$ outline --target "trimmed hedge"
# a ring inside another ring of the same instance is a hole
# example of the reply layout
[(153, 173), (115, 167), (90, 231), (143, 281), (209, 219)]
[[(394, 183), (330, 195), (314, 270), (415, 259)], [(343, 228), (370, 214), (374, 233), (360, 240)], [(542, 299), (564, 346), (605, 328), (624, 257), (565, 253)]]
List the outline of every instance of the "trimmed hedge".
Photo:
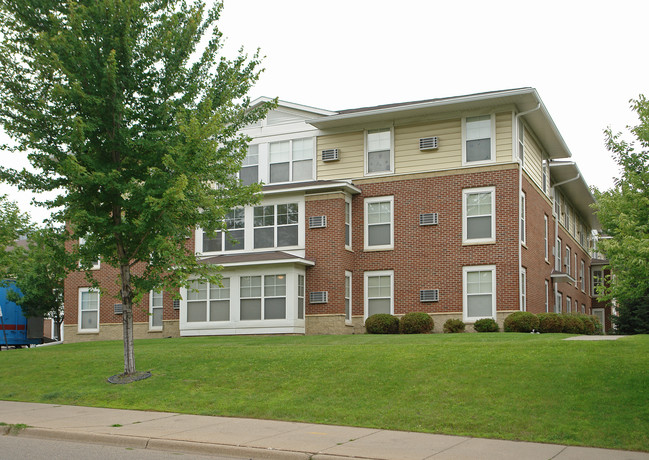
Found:
[(369, 334), (399, 334), (399, 319), (395, 316), (389, 315), (386, 313), (380, 313), (371, 316), (365, 320), (365, 331)]
[(505, 318), (504, 325), (504, 332), (531, 332), (534, 330), (538, 330), (539, 326), (539, 318), (534, 314), (527, 312), (520, 311), (511, 314)]
[(444, 333), (460, 333), (465, 331), (465, 323), (458, 319), (448, 319), (445, 323), (443, 327)]
[(583, 321), (576, 315), (564, 315), (564, 323), (563, 332), (570, 334), (586, 334), (586, 328)]
[(431, 332), (434, 327), (434, 322), (432, 318), (428, 313), (422, 312), (413, 312), (405, 314), (400, 320), (399, 325), (399, 332), (403, 334), (418, 334)]
[(538, 331), (542, 333), (560, 333), (563, 331), (564, 323), (564, 319), (562, 315), (555, 313), (542, 313), (537, 315), (539, 322)]
[(499, 327), (497, 323), (494, 319), (490, 318), (483, 318), (475, 322), (473, 327), (476, 332), (499, 332)]

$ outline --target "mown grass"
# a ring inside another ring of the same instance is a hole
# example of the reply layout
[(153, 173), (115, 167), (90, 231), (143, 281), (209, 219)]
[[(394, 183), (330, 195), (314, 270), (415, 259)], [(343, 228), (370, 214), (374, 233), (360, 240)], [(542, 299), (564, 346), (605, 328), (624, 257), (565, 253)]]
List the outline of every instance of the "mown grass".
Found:
[(136, 341), (136, 363), (139, 371), (151, 370), (153, 377), (128, 385), (110, 385), (105, 378), (121, 372), (122, 346), (121, 341), (62, 345), (0, 353), (0, 399), (37, 402), (285, 420), (554, 443), (649, 451), (649, 335), (597, 342), (564, 341), (565, 334), (540, 335), (501, 333), (497, 334), (412, 335), (374, 336), (238, 337), (186, 338)]

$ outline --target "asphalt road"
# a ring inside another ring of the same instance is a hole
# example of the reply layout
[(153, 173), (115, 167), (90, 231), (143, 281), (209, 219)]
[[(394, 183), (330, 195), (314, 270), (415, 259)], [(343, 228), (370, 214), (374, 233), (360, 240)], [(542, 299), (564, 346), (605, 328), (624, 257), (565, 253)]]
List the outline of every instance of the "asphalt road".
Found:
[(61, 441), (46, 440), (24, 437), (8, 436), (0, 436), (0, 460), (73, 460), (77, 459), (90, 460), (214, 460), (233, 460), (233, 457), (213, 456), (207, 456), (183, 453), (119, 447)]

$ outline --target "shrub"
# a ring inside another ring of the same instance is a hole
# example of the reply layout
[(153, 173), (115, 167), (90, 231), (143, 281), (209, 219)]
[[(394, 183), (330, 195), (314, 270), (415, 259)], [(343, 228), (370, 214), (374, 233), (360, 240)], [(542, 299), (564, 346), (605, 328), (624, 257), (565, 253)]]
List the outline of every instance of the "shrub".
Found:
[(490, 318), (483, 318), (475, 322), (473, 327), (476, 332), (499, 332), (499, 327), (497, 323), (494, 319)]
[(399, 327), (399, 332), (403, 334), (413, 334), (428, 333), (434, 328), (434, 322), (432, 318), (428, 313), (422, 312), (413, 312), (405, 314), (400, 320)]
[(365, 324), (366, 332), (370, 334), (399, 334), (399, 318), (389, 314), (376, 314), (366, 318)]
[(602, 323), (600, 321), (597, 316), (591, 315), (588, 317), (592, 320), (595, 327), (595, 331), (594, 334), (597, 335), (603, 335), (604, 332)]
[(584, 334), (591, 335), (595, 334), (596, 329), (595, 322), (594, 322), (592, 317), (588, 315), (584, 314), (576, 314), (578, 315), (574, 315), (581, 321), (582, 321), (584, 328)]
[(585, 327), (583, 322), (580, 318), (575, 315), (564, 315), (564, 325), (563, 332), (571, 334), (585, 334)]
[(465, 331), (465, 323), (459, 319), (448, 319), (444, 324), (443, 329), (445, 333), (459, 333)]
[(539, 326), (539, 320), (536, 315), (528, 312), (519, 311), (511, 314), (505, 318), (504, 325), (504, 332), (531, 332), (534, 330), (538, 330)]
[(538, 330), (542, 333), (559, 333), (563, 332), (564, 322), (562, 315), (555, 313), (542, 313), (537, 315), (539, 322)]

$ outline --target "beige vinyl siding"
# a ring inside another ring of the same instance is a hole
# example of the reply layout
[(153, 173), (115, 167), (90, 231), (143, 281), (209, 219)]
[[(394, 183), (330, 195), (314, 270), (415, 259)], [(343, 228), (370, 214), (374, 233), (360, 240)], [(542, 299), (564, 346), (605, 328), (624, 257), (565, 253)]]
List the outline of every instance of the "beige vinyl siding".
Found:
[[(356, 132), (319, 136), (317, 140), (317, 180), (333, 180), (364, 177), (364, 131), (358, 131)], [(322, 162), (322, 150), (335, 148), (339, 149), (339, 160), (330, 162)]]
[(496, 113), (496, 163), (512, 162), (513, 145), (512, 132), (512, 120), (513, 116), (512, 112)]
[(541, 190), (543, 186), (542, 181), (542, 152), (540, 147), (526, 126), (524, 137), (524, 152), (525, 158), (524, 165), (524, 169)]
[[(462, 159), (461, 119), (457, 119), (406, 126), (396, 127), (394, 131), (395, 161), (395, 173), (399, 174), (418, 173), (416, 172), (457, 168), (462, 166), (461, 157)], [(424, 151), (419, 151), (419, 138), (438, 136), (438, 149)]]

